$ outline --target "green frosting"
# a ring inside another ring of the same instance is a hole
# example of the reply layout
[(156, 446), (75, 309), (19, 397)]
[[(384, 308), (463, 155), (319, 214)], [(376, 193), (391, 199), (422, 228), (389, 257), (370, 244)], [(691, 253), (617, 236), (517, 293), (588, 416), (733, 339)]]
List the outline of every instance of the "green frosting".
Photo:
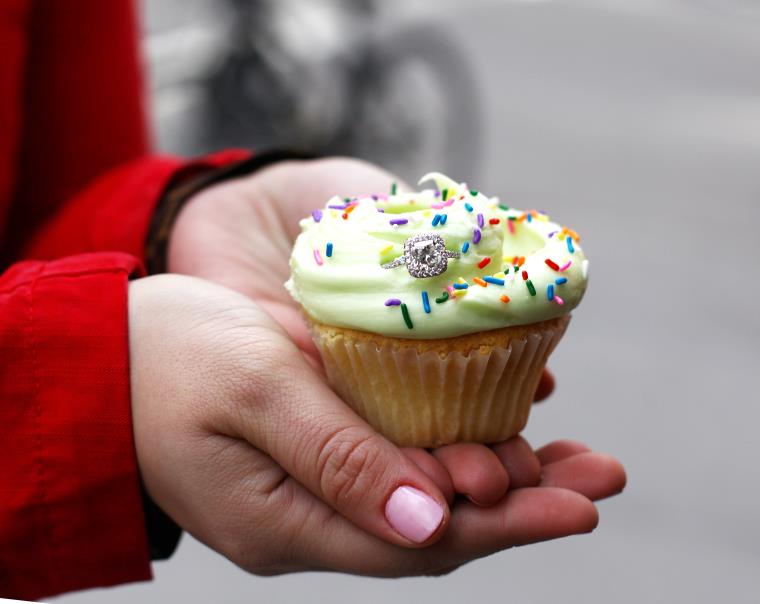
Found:
[[(568, 314), (581, 300), (586, 287), (588, 264), (574, 232), (557, 225), (540, 212), (512, 209), (441, 174), (431, 172), (420, 181), (434, 180), (438, 189), (391, 195), (360, 196), (347, 201), (336, 196), (322, 209), (300, 222), (302, 233), (298, 236), (290, 259), (291, 277), (284, 286), (312, 318), (325, 324), (404, 338), (443, 338), (517, 325), (529, 324)], [(404, 264), (391, 269), (382, 266), (403, 255), (405, 240), (422, 232), (442, 236), (447, 251), (460, 253), (459, 258), (447, 258), (447, 269), (436, 277), (414, 278)], [(385, 303), (396, 300), (404, 304), (410, 321), (405, 320), (402, 306)], [(467, 283), (467, 289), (454, 289), (454, 283)], [(525, 259), (516, 271), (514, 257)], [(482, 281), (487, 276), (505, 284)], [(429, 312), (425, 310), (424, 291), (427, 295)], [(435, 216), (447, 216), (442, 225)], [(405, 225), (390, 222), (407, 219)], [(467, 242), (470, 249), (461, 251)], [(477, 215), (482, 215), (482, 228)]]

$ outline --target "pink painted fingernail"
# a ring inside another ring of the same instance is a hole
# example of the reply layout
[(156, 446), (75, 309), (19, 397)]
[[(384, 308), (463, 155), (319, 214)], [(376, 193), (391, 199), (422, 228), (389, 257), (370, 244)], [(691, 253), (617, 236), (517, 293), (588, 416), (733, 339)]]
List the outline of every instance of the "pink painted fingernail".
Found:
[(431, 536), (442, 522), (444, 515), (444, 510), (436, 501), (420, 490), (407, 486), (401, 486), (395, 490), (387, 502), (385, 512), (386, 518), (396, 531), (408, 539), (416, 543), (424, 542)]

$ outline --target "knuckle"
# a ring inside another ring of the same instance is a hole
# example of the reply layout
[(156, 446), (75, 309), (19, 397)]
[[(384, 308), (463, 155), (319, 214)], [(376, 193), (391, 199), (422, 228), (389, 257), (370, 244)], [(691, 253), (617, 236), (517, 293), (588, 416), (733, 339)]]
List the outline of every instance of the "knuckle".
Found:
[(385, 470), (382, 464), (382, 443), (379, 437), (362, 429), (350, 427), (338, 430), (329, 436), (322, 445), (318, 457), (318, 469), (320, 480), (320, 487), (324, 495), (331, 501), (339, 504), (346, 502), (356, 503), (366, 498), (383, 478)]

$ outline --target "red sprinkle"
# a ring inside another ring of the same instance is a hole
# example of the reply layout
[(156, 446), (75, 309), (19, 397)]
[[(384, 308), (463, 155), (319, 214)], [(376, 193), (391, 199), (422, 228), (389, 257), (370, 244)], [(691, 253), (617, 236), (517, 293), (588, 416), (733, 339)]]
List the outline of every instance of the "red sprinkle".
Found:
[(487, 281), (486, 283), (483, 279), (476, 277), (474, 277), (473, 280), (475, 283), (483, 287), (487, 287)]
[(505, 303), (507, 303), (511, 300), (510, 299), (507, 295), (501, 295), (500, 298), (501, 301)]
[(344, 212), (342, 215), (342, 218), (345, 220), (349, 219), (348, 218), (348, 213)]
[(500, 219), (496, 218), (493, 218), (489, 219), (489, 224), (494, 225), (496, 225), (500, 223)]
[(482, 269), (486, 266), (491, 262), (491, 258), (489, 257), (484, 257), (478, 264), (478, 268)]
[(522, 271), (522, 277), (524, 281), (527, 281), (528, 279), (528, 272), (526, 271)]
[(547, 266), (556, 271), (560, 270), (559, 269), (559, 265), (557, 264), (553, 261), (549, 259), (546, 259), (545, 262)]

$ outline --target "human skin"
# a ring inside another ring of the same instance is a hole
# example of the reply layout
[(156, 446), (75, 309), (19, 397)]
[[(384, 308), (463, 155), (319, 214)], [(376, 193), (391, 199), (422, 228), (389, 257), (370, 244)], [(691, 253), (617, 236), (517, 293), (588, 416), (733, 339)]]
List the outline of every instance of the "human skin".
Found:
[[(226, 287), (174, 275), (140, 280), (130, 285), (130, 326), (135, 433), (140, 470), (148, 492), (164, 510), (188, 531), (248, 571), (264, 574), (312, 569), (329, 569), (382, 576), (436, 574), (510, 546), (590, 531), (597, 525), (597, 512), (591, 501), (621, 491), (626, 477), (618, 461), (570, 441), (559, 441), (535, 452), (520, 436), (490, 447), (468, 443), (451, 445), (432, 451), (396, 448), (360, 419), (327, 387), (316, 352), (296, 306), (282, 286), (288, 275), (288, 259), (300, 218), (336, 192), (347, 195), (388, 189), (394, 177), (375, 167), (355, 160), (337, 158), (304, 162), (283, 162), (248, 177), (217, 185), (195, 196), (180, 213), (169, 242), (169, 271), (196, 276)], [(398, 502), (408, 506), (408, 486), (424, 498), (422, 522), (398, 513)], [(538, 390), (541, 397), (551, 392), (553, 379), (547, 374)]]

